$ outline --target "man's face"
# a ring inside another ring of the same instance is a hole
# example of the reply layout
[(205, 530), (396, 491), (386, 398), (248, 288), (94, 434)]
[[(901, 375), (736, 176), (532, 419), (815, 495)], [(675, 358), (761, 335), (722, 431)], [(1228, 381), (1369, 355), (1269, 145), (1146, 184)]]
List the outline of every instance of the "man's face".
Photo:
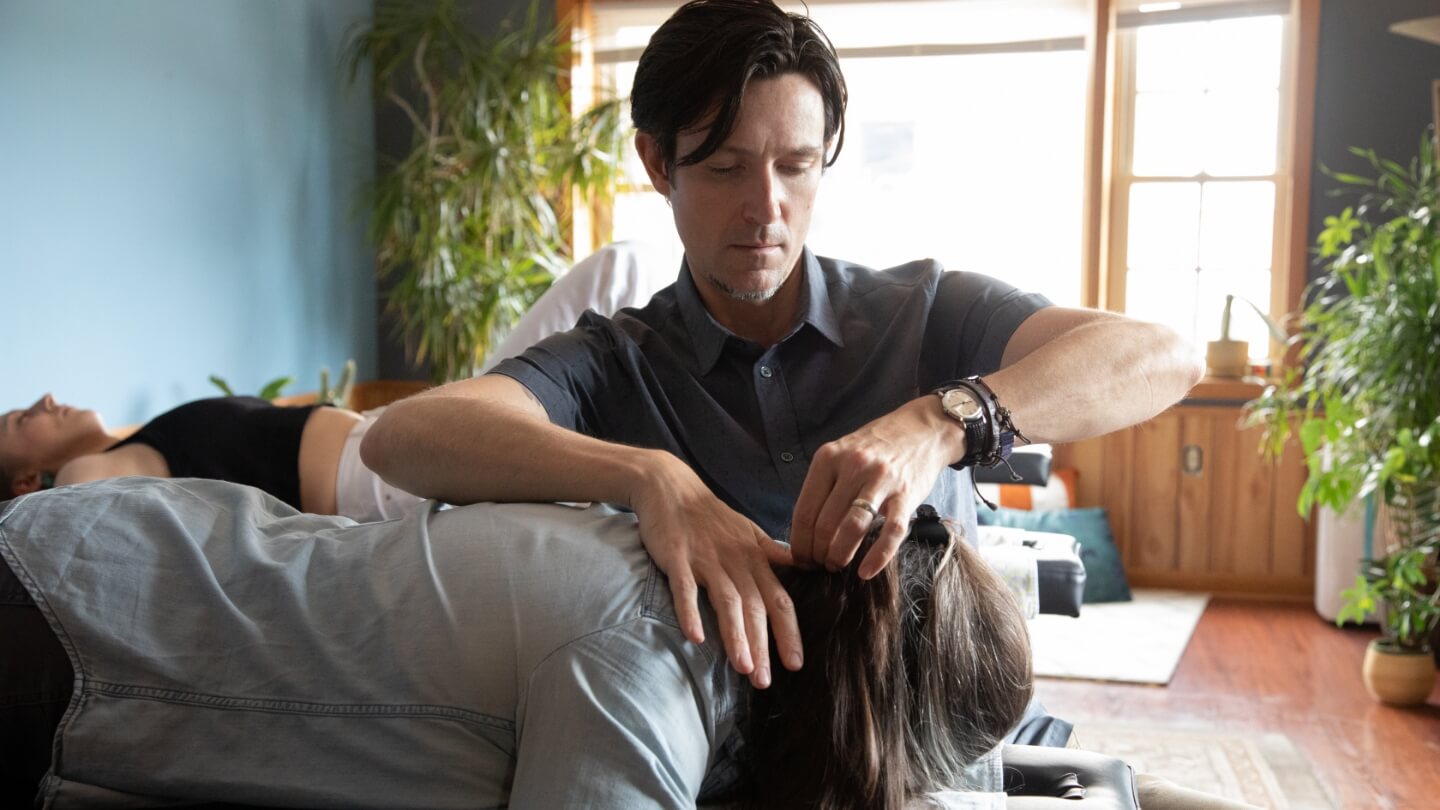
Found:
[(54, 471), (80, 448), (88, 446), (105, 433), (104, 423), (94, 410), (83, 410), (58, 403), (47, 393), (28, 408), (14, 410), (0, 414), (0, 457), (7, 467), (30, 471)]
[[(811, 80), (796, 73), (750, 82), (733, 131), (717, 152), (696, 165), (675, 167), (669, 177), (652, 141), (642, 134), (636, 141), (656, 188), (669, 199), (691, 271), (703, 293), (717, 292), (732, 301), (762, 303), (772, 298), (797, 266), (807, 235), (825, 156), (823, 98)], [(682, 132), (677, 136), (676, 155), (683, 158), (703, 142), (707, 131)]]

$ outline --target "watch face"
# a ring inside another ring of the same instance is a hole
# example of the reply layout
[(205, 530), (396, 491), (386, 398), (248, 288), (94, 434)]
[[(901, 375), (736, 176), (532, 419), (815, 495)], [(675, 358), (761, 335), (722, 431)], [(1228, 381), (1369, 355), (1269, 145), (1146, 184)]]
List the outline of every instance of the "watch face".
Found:
[(943, 408), (954, 417), (964, 421), (973, 421), (983, 418), (983, 413), (980, 405), (965, 389), (953, 389), (945, 392), (942, 398)]

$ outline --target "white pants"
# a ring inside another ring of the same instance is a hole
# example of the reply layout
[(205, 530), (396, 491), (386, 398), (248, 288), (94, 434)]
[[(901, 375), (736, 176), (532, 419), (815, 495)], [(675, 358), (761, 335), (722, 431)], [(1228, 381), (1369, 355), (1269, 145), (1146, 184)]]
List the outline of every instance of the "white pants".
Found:
[(362, 523), (388, 520), (403, 516), (423, 503), (423, 499), (388, 483), (361, 461), (360, 446), (365, 434), (384, 411), (384, 407), (362, 413), (362, 419), (351, 431), (342, 450), (336, 478), (336, 506), (338, 514)]

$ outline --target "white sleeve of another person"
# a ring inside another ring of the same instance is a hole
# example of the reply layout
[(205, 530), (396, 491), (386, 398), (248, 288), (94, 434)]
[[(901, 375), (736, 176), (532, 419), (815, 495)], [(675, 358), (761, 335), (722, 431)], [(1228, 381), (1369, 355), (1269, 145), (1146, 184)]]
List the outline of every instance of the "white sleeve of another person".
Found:
[(572, 329), (584, 311), (591, 310), (608, 317), (623, 308), (642, 306), (659, 290), (673, 282), (678, 271), (658, 248), (641, 242), (623, 241), (607, 245), (579, 262), (556, 280), (500, 344), (491, 351), (479, 373), (488, 372), (503, 360), (516, 356), (549, 335)]

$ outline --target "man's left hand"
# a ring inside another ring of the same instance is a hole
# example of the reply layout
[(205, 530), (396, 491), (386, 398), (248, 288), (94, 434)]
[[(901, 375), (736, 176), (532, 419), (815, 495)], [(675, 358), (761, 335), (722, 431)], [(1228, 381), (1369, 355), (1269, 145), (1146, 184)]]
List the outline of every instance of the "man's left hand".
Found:
[[(910, 517), (932, 487), (941, 470), (965, 454), (964, 435), (961, 425), (943, 414), (938, 397), (923, 396), (845, 436), (821, 446), (815, 454), (794, 509), (790, 538), (794, 560), (801, 565), (822, 565), (833, 572), (848, 566), (875, 518), (885, 520), (877, 543), (862, 561), (858, 572), (863, 580), (875, 576), (893, 558), (907, 532)], [(874, 515), (859, 502), (871, 504), (876, 511)]]

